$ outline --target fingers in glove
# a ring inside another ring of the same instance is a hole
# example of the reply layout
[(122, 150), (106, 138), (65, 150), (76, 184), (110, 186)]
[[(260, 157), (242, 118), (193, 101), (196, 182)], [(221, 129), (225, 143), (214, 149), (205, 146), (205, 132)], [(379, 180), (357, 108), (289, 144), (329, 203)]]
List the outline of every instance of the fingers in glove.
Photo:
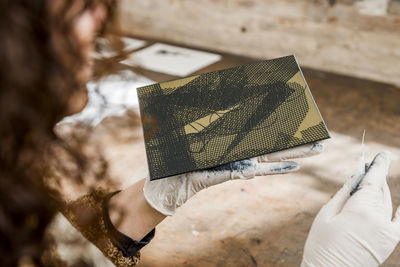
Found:
[(360, 184), (360, 190), (367, 187), (381, 190), (380, 189), (384, 186), (386, 182), (386, 178), (389, 170), (390, 162), (390, 153), (386, 151), (384, 151), (376, 155), (363, 179)]
[(400, 206), (399, 206), (396, 211), (395, 216), (393, 220), (391, 225), (392, 229), (392, 230), (396, 235), (398, 240), (400, 240)]
[(385, 217), (388, 221), (392, 220), (393, 208), (392, 204), (391, 193), (388, 185), (386, 181), (385, 182), (382, 189), (383, 193), (383, 197), (385, 210)]
[(316, 143), (312, 143), (304, 145), (303, 145), (293, 148), (280, 151), (272, 153), (258, 157), (258, 161), (260, 162), (264, 162), (279, 161), (290, 159), (301, 158), (313, 156), (319, 154), (324, 151), (324, 146), (322, 142), (314, 142)]
[(261, 176), (277, 174), (282, 174), (296, 171), (300, 169), (300, 165), (296, 162), (290, 161), (283, 161), (281, 162), (280, 162), (261, 163), (257, 165), (256, 174), (256, 176)]
[(396, 211), (395, 216), (393, 220), (393, 222), (395, 222), (399, 224), (399, 229), (400, 227), (400, 206), (399, 206)]
[(342, 187), (332, 198), (323, 208), (321, 211), (324, 217), (329, 218), (335, 216), (340, 213), (347, 201), (350, 197), (350, 194), (353, 189), (358, 181), (357, 177), (354, 176), (348, 180)]
[(255, 157), (254, 158), (246, 159), (234, 162), (229, 163), (202, 171), (202, 173), (214, 174), (215, 177), (220, 177), (219, 180), (228, 179), (228, 180), (233, 179), (250, 179), (254, 178), (256, 170), (258, 163)]
[(390, 154), (387, 152), (381, 152), (374, 158), (358, 189), (347, 202), (343, 208), (343, 212), (357, 212), (366, 216), (373, 216), (377, 219), (389, 222), (391, 219), (391, 210), (392, 210), (390, 193), (386, 179), (390, 163)]

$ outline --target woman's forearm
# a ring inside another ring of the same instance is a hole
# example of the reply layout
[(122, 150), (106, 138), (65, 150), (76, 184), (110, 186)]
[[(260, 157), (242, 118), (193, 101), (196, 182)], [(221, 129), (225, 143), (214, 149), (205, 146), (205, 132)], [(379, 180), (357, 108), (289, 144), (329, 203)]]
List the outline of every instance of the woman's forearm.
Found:
[(149, 205), (144, 196), (143, 191), (143, 187), (146, 179), (142, 179), (128, 188), (118, 193), (111, 198), (109, 202), (109, 213), (111, 221), (117, 230), (135, 240), (139, 241), (144, 237), (167, 216), (160, 213)]

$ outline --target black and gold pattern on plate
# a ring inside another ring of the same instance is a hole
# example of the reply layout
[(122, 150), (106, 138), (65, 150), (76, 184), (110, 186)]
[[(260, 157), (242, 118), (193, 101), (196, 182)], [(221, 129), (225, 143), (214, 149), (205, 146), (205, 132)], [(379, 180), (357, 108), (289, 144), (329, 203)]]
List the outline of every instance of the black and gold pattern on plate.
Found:
[(261, 155), (328, 138), (329, 134), (294, 56), (280, 58), (241, 66), (139, 88), (138, 92), (150, 178), (153, 180), (192, 171), (215, 167), (223, 164)]

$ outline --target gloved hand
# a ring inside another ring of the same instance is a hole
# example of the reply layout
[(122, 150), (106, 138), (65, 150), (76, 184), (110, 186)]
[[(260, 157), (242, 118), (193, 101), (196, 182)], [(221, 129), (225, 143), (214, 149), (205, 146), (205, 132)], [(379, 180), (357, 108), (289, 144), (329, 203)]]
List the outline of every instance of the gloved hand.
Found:
[(390, 163), (390, 154), (385, 151), (376, 156), (360, 184), (359, 190), (350, 197), (350, 192), (356, 187), (357, 177), (350, 179), (320, 211), (313, 223), (304, 250), (302, 266), (319, 266), (330, 267), (345, 266), (358, 267), (377, 266), (385, 261), (394, 250), (400, 239), (400, 207), (396, 213), (395, 217), (392, 221), (392, 204), (390, 192), (386, 179)]
[(322, 144), (317, 142), (278, 152), (273, 153), (256, 158), (248, 159), (228, 164), (214, 168), (208, 170), (183, 174), (159, 180), (151, 181), (147, 178), (143, 189), (145, 198), (150, 205), (161, 213), (168, 216), (173, 215), (176, 209), (185, 203), (191, 197), (202, 189), (234, 179), (251, 179), (257, 176), (286, 173), (298, 170), (300, 168), (298, 163), (291, 161), (281, 161), (288, 159), (307, 157), (321, 153), (325, 147)]

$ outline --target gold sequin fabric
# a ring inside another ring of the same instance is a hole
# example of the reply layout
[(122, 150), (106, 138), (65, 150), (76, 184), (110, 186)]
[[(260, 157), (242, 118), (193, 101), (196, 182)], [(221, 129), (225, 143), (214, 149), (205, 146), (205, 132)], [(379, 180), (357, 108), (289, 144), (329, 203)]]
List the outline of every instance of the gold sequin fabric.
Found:
[(124, 257), (119, 249), (111, 241), (109, 232), (105, 226), (102, 207), (104, 201), (110, 193), (103, 190), (97, 190), (92, 193), (84, 196), (72, 202), (66, 204), (62, 212), (64, 215), (78, 231), (82, 233), (82, 235), (92, 243), (113, 263), (118, 267), (127, 266), (133, 266), (139, 263), (140, 259), (140, 251), (134, 256), (128, 257)]

